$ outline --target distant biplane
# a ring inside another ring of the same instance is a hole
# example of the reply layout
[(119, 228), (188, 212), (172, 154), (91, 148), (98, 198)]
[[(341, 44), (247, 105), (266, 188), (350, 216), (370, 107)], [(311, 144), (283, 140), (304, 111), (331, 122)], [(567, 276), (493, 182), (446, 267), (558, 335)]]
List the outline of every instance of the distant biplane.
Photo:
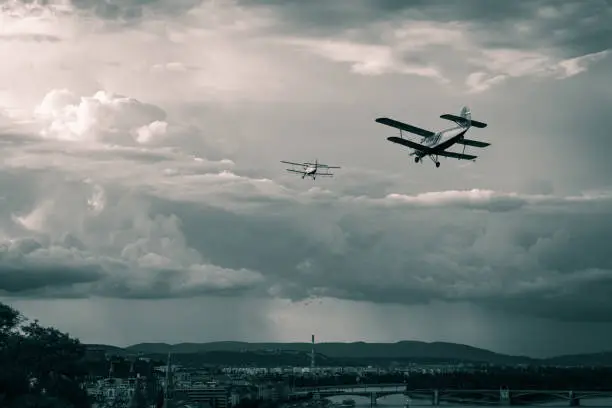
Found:
[[(329, 166), (324, 164), (318, 163), (318, 159), (313, 163), (297, 163), (285, 161), (281, 161), (281, 163), (289, 164), (293, 166), (297, 166), (302, 168), (302, 170), (290, 169), (285, 169), (290, 172), (301, 174), (303, 179), (308, 176), (313, 178), (314, 181), (317, 176), (333, 177), (333, 174), (329, 172), (329, 169), (338, 169), (341, 167), (335, 166)], [(326, 173), (319, 172), (320, 168), (328, 171)]]
[[(400, 137), (388, 137), (387, 140), (415, 150), (410, 154), (415, 156), (415, 163), (418, 163), (425, 156), (429, 156), (431, 160), (435, 163), (436, 167), (440, 167), (439, 156), (459, 159), (460, 160), (475, 160), (477, 156), (465, 154), (465, 146), (471, 146), (481, 148), (488, 147), (490, 143), (474, 140), (466, 139), (465, 134), (471, 127), (484, 128), (488, 125), (482, 122), (476, 121), (471, 119), (471, 113), (469, 107), (463, 107), (458, 116), (451, 114), (443, 114), (439, 118), (450, 120), (455, 122), (458, 126), (437, 132), (434, 132), (420, 128), (385, 117), (376, 119), (377, 122), (400, 130)], [(413, 133), (422, 137), (420, 144), (403, 138), (402, 131)], [(463, 144), (463, 153), (446, 151), (455, 144)]]

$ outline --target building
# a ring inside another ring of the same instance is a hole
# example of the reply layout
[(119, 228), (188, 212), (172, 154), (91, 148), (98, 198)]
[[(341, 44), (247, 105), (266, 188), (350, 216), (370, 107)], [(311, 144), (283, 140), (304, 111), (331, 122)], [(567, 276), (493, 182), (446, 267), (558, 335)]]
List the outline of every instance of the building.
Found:
[(177, 393), (180, 393), (183, 398), (190, 402), (201, 404), (206, 402), (212, 408), (227, 408), (231, 407), (230, 392), (228, 388), (221, 386), (217, 386), (213, 387), (204, 385), (194, 385), (192, 386), (179, 389), (181, 390), (176, 390)]

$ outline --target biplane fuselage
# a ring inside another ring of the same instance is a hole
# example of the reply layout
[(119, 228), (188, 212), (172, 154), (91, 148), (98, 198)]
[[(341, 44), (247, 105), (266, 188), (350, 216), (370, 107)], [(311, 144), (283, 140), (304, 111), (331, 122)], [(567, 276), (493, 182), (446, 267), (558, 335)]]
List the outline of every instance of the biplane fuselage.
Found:
[(422, 144), (431, 148), (436, 148), (445, 149), (453, 145), (458, 141), (463, 138), (465, 134), (469, 128), (467, 127), (459, 126), (443, 130), (436, 133), (432, 136), (424, 139)]
[[(329, 169), (338, 169), (341, 167), (335, 166), (331, 166), (324, 164), (318, 163), (318, 160), (315, 160), (315, 163), (300, 163), (285, 161), (281, 161), (282, 163), (289, 164), (297, 167), (302, 169), (300, 170), (295, 168), (291, 169), (286, 169), (288, 172), (300, 174), (303, 180), (306, 177), (312, 177), (314, 181), (317, 176), (329, 177), (333, 177), (333, 174), (329, 172)], [(327, 170), (327, 172), (320, 172), (320, 170)]]
[(317, 167), (311, 166), (309, 166), (304, 168), (304, 172), (305, 174), (311, 176), (309, 175), (314, 175), (317, 171)]
[[(471, 119), (471, 113), (468, 107), (463, 107), (459, 115), (447, 114), (441, 115), (441, 118), (455, 122), (457, 126), (443, 130), (438, 132), (434, 132), (388, 118), (379, 118), (375, 121), (377, 122), (400, 130), (400, 137), (390, 137), (386, 139), (393, 142), (415, 150), (410, 154), (415, 156), (415, 162), (419, 163), (424, 156), (429, 156), (438, 168), (440, 164), (438, 156), (454, 158), (461, 160), (475, 160), (477, 156), (465, 154), (465, 146), (470, 146), (482, 148), (490, 145), (490, 143), (474, 140), (466, 139), (465, 134), (471, 127), (484, 128), (488, 124)], [(420, 143), (402, 138), (402, 130), (422, 137)], [(447, 149), (456, 144), (464, 145), (462, 153), (448, 151)]]

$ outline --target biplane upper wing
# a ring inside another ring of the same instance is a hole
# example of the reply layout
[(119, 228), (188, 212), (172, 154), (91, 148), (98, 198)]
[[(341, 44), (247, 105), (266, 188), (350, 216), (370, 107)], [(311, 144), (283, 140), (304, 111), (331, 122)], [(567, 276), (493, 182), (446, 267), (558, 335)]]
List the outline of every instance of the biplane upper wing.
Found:
[(293, 165), (302, 166), (305, 164), (303, 163), (298, 163), (286, 161), (280, 161), (281, 163)]
[(463, 139), (456, 142), (457, 144), (461, 144), (474, 147), (482, 148), (486, 147), (490, 145), (490, 143), (479, 141), (467, 139)]
[(413, 149), (427, 153), (428, 153), (433, 150), (428, 147), (412, 141), (405, 139), (397, 137), (388, 137), (387, 140), (388, 140), (395, 143), (400, 144)]
[(399, 129), (415, 134), (425, 137), (429, 137), (434, 135), (435, 133), (431, 131), (427, 130), (411, 125), (388, 118), (384, 117), (382, 118), (377, 118), (375, 121), (382, 124)]
[(441, 151), (436, 153), (438, 156), (442, 156), (462, 160), (473, 160), (477, 158), (477, 156), (458, 153), (454, 152), (445, 151)]
[[(460, 116), (455, 115), (451, 114), (444, 114), (440, 116), (440, 118), (456, 122), (457, 123), (465, 123), (466, 119)], [(478, 128), (484, 128), (488, 125), (487, 124), (483, 122), (472, 120), (470, 121), (472, 126)]]

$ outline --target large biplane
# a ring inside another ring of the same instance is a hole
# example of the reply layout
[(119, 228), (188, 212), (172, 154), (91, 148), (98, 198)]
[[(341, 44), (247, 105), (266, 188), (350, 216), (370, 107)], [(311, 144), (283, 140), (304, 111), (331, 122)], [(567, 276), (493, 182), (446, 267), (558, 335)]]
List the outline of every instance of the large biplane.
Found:
[[(422, 157), (427, 156), (435, 163), (436, 167), (440, 167), (439, 157), (447, 157), (462, 160), (475, 160), (477, 156), (465, 154), (465, 147), (469, 146), (481, 148), (488, 147), (490, 143), (465, 138), (465, 134), (471, 127), (484, 128), (488, 125), (482, 122), (476, 121), (471, 119), (471, 113), (469, 107), (463, 107), (460, 112), (459, 116), (451, 114), (442, 114), (440, 118), (455, 122), (457, 126), (437, 132), (430, 131), (385, 117), (376, 119), (377, 122), (400, 130), (400, 137), (388, 137), (387, 140), (405, 146), (414, 150), (410, 155), (414, 155), (415, 163), (422, 162)], [(422, 137), (420, 144), (403, 138), (402, 131), (410, 132)], [(462, 153), (448, 151), (447, 149), (456, 144), (464, 145)]]
[[(329, 177), (333, 177), (333, 174), (329, 172), (329, 169), (338, 169), (341, 167), (335, 166), (331, 166), (319, 163), (316, 159), (314, 163), (298, 163), (285, 161), (281, 161), (281, 163), (289, 164), (293, 166), (297, 166), (302, 168), (302, 170), (290, 169), (285, 169), (290, 172), (301, 174), (303, 179), (308, 176), (313, 178), (314, 181), (317, 176)], [(325, 172), (320, 172), (319, 169), (328, 170)]]

